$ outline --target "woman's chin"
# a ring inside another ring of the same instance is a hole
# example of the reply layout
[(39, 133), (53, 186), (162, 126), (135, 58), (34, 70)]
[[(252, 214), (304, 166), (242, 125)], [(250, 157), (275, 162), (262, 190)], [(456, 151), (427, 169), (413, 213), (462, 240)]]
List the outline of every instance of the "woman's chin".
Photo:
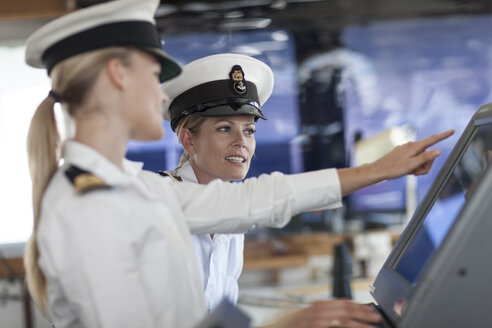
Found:
[(247, 173), (247, 169), (246, 171), (242, 170), (239, 171), (241, 172), (237, 172), (239, 170), (236, 170), (236, 172), (229, 172), (231, 174), (228, 174), (226, 178), (222, 180), (231, 181), (235, 181), (242, 180), (246, 177)]
[(155, 131), (154, 133), (136, 136), (133, 137), (132, 140), (143, 142), (160, 140), (161, 139), (164, 137), (164, 130), (160, 130), (162, 131)]

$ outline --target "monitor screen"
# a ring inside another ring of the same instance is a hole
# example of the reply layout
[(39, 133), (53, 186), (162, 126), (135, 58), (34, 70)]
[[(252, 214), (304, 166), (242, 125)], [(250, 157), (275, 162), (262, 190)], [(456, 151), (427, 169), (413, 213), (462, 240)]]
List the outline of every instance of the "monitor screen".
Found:
[(374, 283), (371, 287), (371, 294), (387, 316), (395, 321), (401, 318), (403, 304), (407, 304), (411, 300), (411, 296), (419, 287), (431, 265), (456, 224), (466, 203), (473, 197), (473, 191), (487, 166), (492, 160), (492, 103), (481, 107), (472, 118), (449, 155), (427, 193), (414, 214), (385, 263), (378, 274)]
[(486, 124), (475, 128), (469, 143), (446, 180), (418, 229), (397, 262), (395, 267), (396, 271), (412, 284), (416, 282), (431, 256), (440, 245), (459, 213), (469, 195), (470, 189), (476, 182), (487, 163), (491, 159), (492, 149), (492, 124)]

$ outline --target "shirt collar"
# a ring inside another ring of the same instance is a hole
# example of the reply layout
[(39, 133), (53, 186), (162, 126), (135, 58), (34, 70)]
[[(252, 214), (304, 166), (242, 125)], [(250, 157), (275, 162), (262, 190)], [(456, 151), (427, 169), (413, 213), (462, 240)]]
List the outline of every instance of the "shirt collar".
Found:
[[(179, 169), (174, 170), (174, 175), (181, 177), (183, 181), (197, 183), (198, 185), (198, 181), (191, 165), (189, 161), (186, 161)], [(228, 242), (234, 235), (230, 234), (215, 234), (213, 240), (208, 234), (204, 234), (199, 238), (203, 238), (209, 242), (216, 245)]]
[(183, 180), (184, 181), (196, 183), (198, 184), (198, 182), (197, 178), (189, 161), (186, 161), (181, 168), (180, 168), (175, 171), (175, 175), (176, 175), (182, 178)]
[(133, 162), (123, 158), (123, 171), (113, 164), (109, 160), (92, 148), (82, 143), (72, 140), (66, 140), (64, 147), (64, 159), (66, 164), (71, 164), (88, 171), (100, 178), (106, 183), (110, 185), (129, 185), (138, 175), (142, 171), (143, 163)]

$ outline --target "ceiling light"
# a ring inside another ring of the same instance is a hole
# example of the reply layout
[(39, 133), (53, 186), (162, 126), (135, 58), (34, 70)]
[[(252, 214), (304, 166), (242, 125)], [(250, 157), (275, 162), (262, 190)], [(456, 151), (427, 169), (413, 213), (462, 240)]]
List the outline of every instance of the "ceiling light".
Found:
[(239, 30), (254, 29), (258, 29), (265, 28), (269, 26), (272, 20), (268, 18), (245, 18), (243, 19), (237, 19), (225, 20), (219, 24), (219, 29), (224, 30)]

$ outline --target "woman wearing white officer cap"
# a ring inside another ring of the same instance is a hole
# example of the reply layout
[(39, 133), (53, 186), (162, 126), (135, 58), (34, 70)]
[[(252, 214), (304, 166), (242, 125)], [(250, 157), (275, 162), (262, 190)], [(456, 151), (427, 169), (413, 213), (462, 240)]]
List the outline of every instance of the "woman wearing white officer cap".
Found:
[[(410, 172), (419, 174), (427, 171), (437, 153), (425, 149), (450, 134), (444, 133), (398, 149), (377, 162), (360, 168), (339, 170), (332, 169), (291, 176), (273, 174), (239, 184), (229, 184), (218, 181), (204, 186), (191, 183), (174, 183), (155, 174), (141, 170), (142, 164), (124, 160), (128, 139), (154, 140), (162, 138), (162, 104), (168, 100), (160, 88), (160, 82), (179, 74), (179, 68), (162, 50), (155, 30), (153, 16), (159, 0), (118, 0), (86, 8), (57, 19), (40, 28), (27, 40), (26, 61), (30, 65), (47, 69), (52, 81), (52, 90), (36, 110), (29, 129), (28, 144), (29, 164), (33, 186), (34, 230), (27, 247), (26, 268), (30, 291), (37, 303), (53, 320), (57, 327), (190, 327), (196, 324), (205, 313), (203, 293), (190, 233), (229, 233), (246, 231), (255, 224), (278, 227), (286, 224), (292, 215), (301, 211), (325, 207), (339, 201), (341, 196), (363, 186)], [(57, 100), (74, 121), (75, 135), (60, 145), (53, 108)]]
[[(243, 180), (247, 175), (256, 145), (255, 136), (256, 122), (259, 118), (266, 119), (261, 109), (271, 94), (273, 87), (273, 74), (268, 65), (254, 58), (238, 54), (225, 53), (204, 57), (191, 62), (182, 68), (182, 72), (177, 78), (164, 82), (161, 89), (169, 96), (169, 101), (164, 104), (164, 117), (169, 120), (183, 147), (183, 153), (177, 169), (164, 173), (176, 181), (186, 181), (203, 184), (207, 184), (215, 179), (227, 181)], [(199, 234), (192, 237), (201, 271), (206, 306), (210, 312), (225, 296), (236, 304), (238, 296), (238, 279), (242, 271), (244, 234)], [(334, 314), (336, 319), (343, 312), (347, 324), (369, 321), (374, 314), (370, 307), (345, 300), (321, 301), (304, 312), (300, 312), (289, 318), (289, 324), (296, 326), (309, 326), (309, 322), (315, 322), (322, 318)]]
[[(255, 149), (255, 123), (258, 118), (265, 119), (260, 107), (268, 100), (273, 88), (273, 74), (268, 65), (254, 58), (238, 54), (217, 54), (198, 59), (184, 66), (179, 78), (164, 82), (162, 89), (171, 98), (164, 105), (164, 118), (171, 121), (171, 125), (184, 148), (178, 168), (170, 172), (166, 172), (173, 180), (186, 181), (203, 184), (207, 184), (216, 178), (226, 181), (243, 180), (248, 172)], [(192, 237), (201, 272), (206, 306), (208, 311), (214, 309), (225, 296), (235, 304), (238, 297), (238, 287), (237, 280), (242, 272), (244, 234), (199, 234)]]

